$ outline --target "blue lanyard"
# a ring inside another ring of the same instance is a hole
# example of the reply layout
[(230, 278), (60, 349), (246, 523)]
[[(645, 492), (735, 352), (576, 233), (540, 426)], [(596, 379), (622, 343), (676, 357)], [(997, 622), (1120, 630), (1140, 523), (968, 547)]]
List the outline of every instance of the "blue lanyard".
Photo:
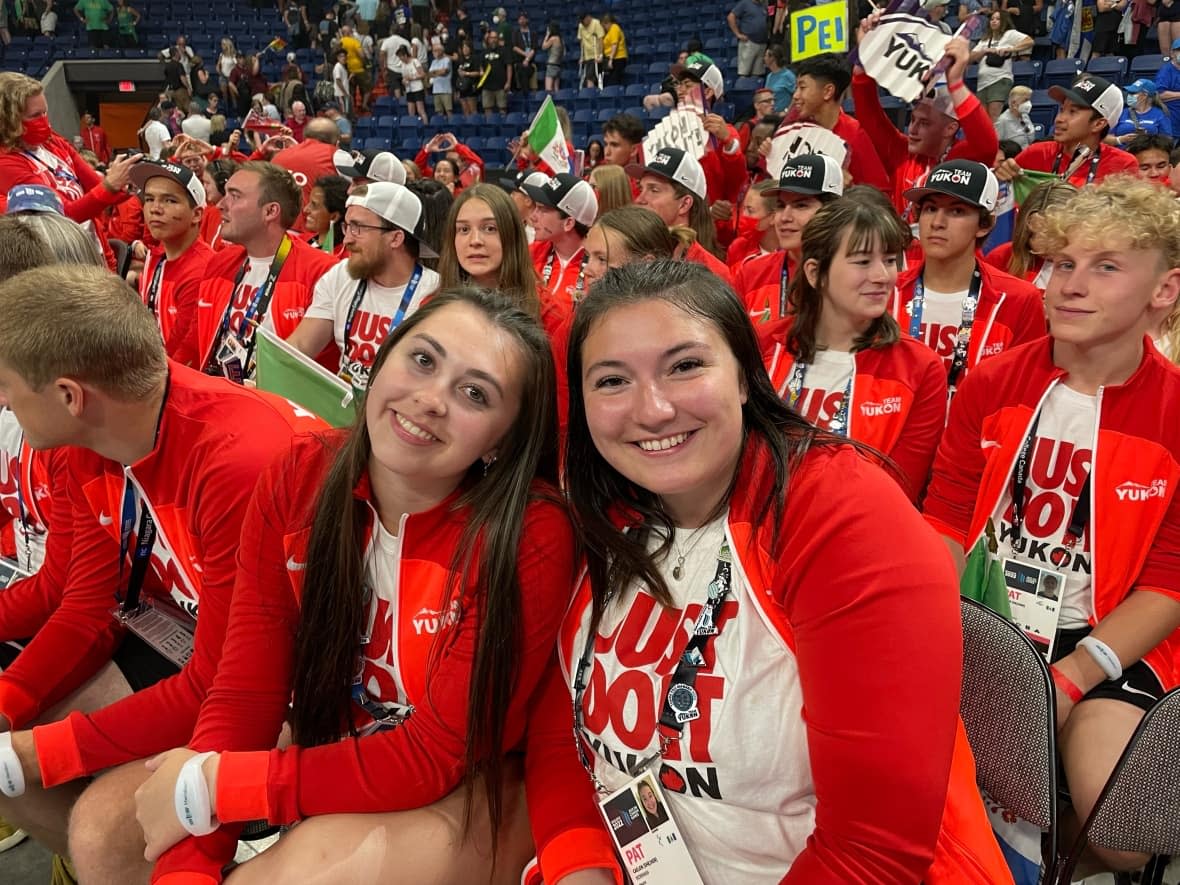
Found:
[[(839, 407), (836, 414), (829, 423), (829, 430), (836, 435), (847, 437), (848, 429), (848, 418), (853, 379), (855, 375), (855, 364), (853, 374), (846, 383)], [(788, 404), (794, 409), (802, 391), (805, 377), (809, 366), (801, 361), (797, 361), (794, 366), (787, 382), (788, 390)]]
[(788, 268), (789, 256), (784, 251), (784, 255), (780, 279), (779, 318), (785, 317), (787, 313), (787, 300), (789, 277)]
[[(406, 284), (400, 304), (392, 319), (389, 329), (390, 334), (401, 324), (412, 301), (423, 274), (423, 270), (421, 264), (416, 264), (411, 276)], [(356, 315), (367, 291), (368, 279), (360, 281), (354, 293), (350, 306), (343, 332), (343, 352), (341, 356), (341, 370), (346, 365), (349, 342)]]
[[(956, 338), (951, 367), (948, 373), (948, 385), (953, 389), (958, 379), (967, 366), (970, 338), (981, 289), (981, 273), (977, 262), (976, 264), (968, 293), (963, 303), (961, 319)], [(919, 275), (915, 282), (914, 294), (907, 308), (911, 315), (909, 330), (910, 337), (921, 340), (921, 323), (924, 311), (925, 294), (923, 276)]]
[[(151, 553), (157, 536), (156, 527), (145, 499), (140, 519), (131, 570), (125, 595), (122, 601), (121, 612), (129, 615), (139, 607), (139, 598)], [(136, 499), (135, 490), (129, 476), (126, 476), (124, 487), (120, 531), (120, 577), (130, 546), (131, 534), (135, 519)]]

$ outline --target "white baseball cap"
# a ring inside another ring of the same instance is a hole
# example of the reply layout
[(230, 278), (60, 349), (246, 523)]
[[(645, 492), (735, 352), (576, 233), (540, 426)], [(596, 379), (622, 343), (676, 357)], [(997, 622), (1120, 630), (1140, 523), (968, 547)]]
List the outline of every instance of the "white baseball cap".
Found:
[(707, 185), (703, 168), (695, 158), (679, 148), (664, 147), (646, 165), (630, 164), (624, 169), (631, 178), (639, 179), (646, 175), (656, 175), (680, 184), (702, 200), (707, 199)]
[(418, 196), (403, 186), (392, 182), (374, 181), (365, 186), (364, 193), (354, 193), (347, 198), (346, 206), (358, 206), (369, 210), (414, 238), (419, 244), (420, 257), (430, 258), (439, 257), (431, 245), (424, 240), (425, 226), (423, 208)]

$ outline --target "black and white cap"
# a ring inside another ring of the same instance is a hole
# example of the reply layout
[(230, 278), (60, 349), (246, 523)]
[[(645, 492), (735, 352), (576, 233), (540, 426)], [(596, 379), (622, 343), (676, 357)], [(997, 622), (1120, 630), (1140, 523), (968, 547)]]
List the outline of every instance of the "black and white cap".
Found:
[(414, 238), (418, 242), (420, 257), (437, 258), (437, 252), (425, 239), (425, 226), (423, 208), (418, 196), (403, 186), (392, 182), (375, 181), (366, 185), (363, 193), (354, 193), (347, 198), (346, 206), (358, 206), (369, 210)]
[(1056, 85), (1049, 88), (1049, 96), (1060, 103), (1067, 99), (1077, 104), (1091, 108), (1105, 118), (1109, 126), (1114, 127), (1121, 117), (1124, 107), (1124, 100), (1119, 86), (1090, 73), (1082, 73), (1074, 81), (1071, 87), (1067, 88)]
[(179, 183), (189, 194), (197, 206), (202, 207), (206, 205), (205, 189), (201, 180), (189, 169), (181, 165), (165, 161), (142, 160), (130, 168), (130, 178), (133, 185), (142, 192), (148, 180), (157, 177), (167, 177)]
[(567, 173), (560, 173), (541, 184), (531, 184), (524, 180), (519, 187), (537, 203), (560, 211), (586, 227), (592, 226), (596, 221), (598, 210), (598, 200), (593, 188), (588, 182)]
[(541, 188), (545, 186), (550, 179), (545, 173), (531, 169), (524, 169), (511, 174), (509, 170), (505, 170), (505, 175), (498, 177), (497, 182), (503, 189), (511, 193), (517, 191), (524, 192), (525, 185)]
[(656, 175), (680, 184), (702, 200), (707, 199), (707, 186), (704, 172), (698, 160), (681, 149), (666, 147), (661, 149), (645, 165), (631, 164), (625, 167), (626, 172), (631, 178), (640, 179), (646, 175)]
[(995, 175), (982, 163), (964, 160), (957, 160), (940, 164), (931, 170), (922, 186), (912, 188), (904, 192), (903, 198), (915, 203), (932, 194), (948, 195), (963, 202), (993, 212), (998, 202), (999, 185)]
[(724, 78), (716, 64), (702, 60), (697, 60), (684, 67), (683, 75), (697, 81), (712, 89), (715, 100), (720, 100), (724, 93)]
[(334, 156), (334, 165), (340, 174), (352, 179), (361, 178), (373, 181), (390, 182), (404, 186), (406, 179), (405, 167), (393, 153), (387, 151), (373, 150), (352, 153), (338, 149)]
[(839, 196), (843, 195), (844, 179), (842, 167), (831, 157), (817, 154), (803, 154), (788, 159), (783, 166), (777, 182), (769, 182), (758, 188), (763, 194), (774, 194), (783, 192), (822, 197), (826, 195)]

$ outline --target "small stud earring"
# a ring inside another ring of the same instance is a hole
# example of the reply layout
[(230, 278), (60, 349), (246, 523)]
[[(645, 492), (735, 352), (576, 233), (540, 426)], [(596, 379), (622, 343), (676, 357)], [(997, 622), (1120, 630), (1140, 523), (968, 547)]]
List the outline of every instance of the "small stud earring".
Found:
[(486, 477), (489, 471), (492, 466), (496, 461), (496, 456), (493, 456), (489, 459), (485, 459), (483, 463), (484, 465), (483, 475)]

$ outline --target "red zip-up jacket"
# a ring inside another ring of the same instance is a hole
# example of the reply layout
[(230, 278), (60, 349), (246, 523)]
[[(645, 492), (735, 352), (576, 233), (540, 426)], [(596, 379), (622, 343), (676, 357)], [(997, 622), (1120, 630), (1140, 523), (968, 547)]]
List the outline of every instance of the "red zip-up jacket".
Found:
[[(530, 255), (537, 278), (537, 284), (540, 296), (562, 302), (558, 309), (562, 312), (572, 312), (576, 301), (584, 297), (588, 289), (583, 272), (583, 262), (586, 257), (585, 246), (581, 246), (565, 266), (563, 270), (550, 242), (546, 241), (537, 241), (529, 245)], [(552, 253), (553, 258), (549, 280), (545, 282), (545, 267)], [(582, 278), (582, 289), (578, 289), (578, 279)]]
[[(1110, 145), (1099, 146), (1099, 158), (1093, 181), (1088, 181), (1091, 163), (1089, 159), (1080, 166), (1068, 180), (1080, 188), (1088, 183), (1098, 183), (1109, 175), (1120, 174), (1138, 175), (1138, 166), (1136, 158), (1127, 152)], [(1054, 141), (1040, 141), (1032, 144), (1020, 152), (1014, 159), (1020, 168), (1035, 171), (1051, 172), (1062, 150), (1061, 146)], [(1064, 157), (1059, 164), (1059, 173), (1063, 174), (1071, 163), (1070, 157)]]
[(732, 273), (726, 265), (697, 242), (694, 241), (684, 255), (684, 260), (690, 261), (700, 264), (708, 269), (725, 282), (731, 289), (736, 284)]
[[(390, 692), (378, 700), (413, 703), (415, 711), (403, 725), (390, 731), (312, 748), (273, 749), (290, 702), (303, 573), (315, 501), (331, 460), (347, 435), (345, 431), (297, 436), (289, 451), (262, 474), (242, 528), (242, 554), (224, 650), (216, 678), (188, 746), (221, 752), (216, 801), (217, 820), (228, 822), (265, 818), (280, 824), (320, 814), (392, 811), (426, 806), (451, 792), (463, 779), (471, 668), (478, 638), (474, 574), (461, 592), (458, 621), (449, 626), (438, 610), (455, 611), (443, 602), (457, 546), (471, 513), (458, 503), (460, 490), (431, 510), (405, 516), (397, 532), (401, 553), (390, 611), (377, 611), (365, 655), (365, 684), (380, 681)], [(533, 493), (551, 500), (535, 500), (525, 512), (518, 562), (522, 620), (514, 696), (506, 713), (504, 746), (510, 748), (523, 741), (529, 699), (549, 663), (574, 582), (573, 530), (552, 489), (536, 484)], [(236, 836), (230, 827), (207, 838), (182, 842), (162, 858), (156, 869), (157, 880), (170, 872), (205, 872), (207, 879), (184, 877), (185, 882), (220, 881), (220, 867), (233, 856)], [(365, 548), (371, 543), (376, 509), (367, 475), (353, 492), (367, 513)]]
[[(22, 544), (23, 528), (17, 528), (21, 521), (21, 501), (23, 497), (29, 533), (40, 536), (47, 533), (52, 502), (53, 451), (34, 452), (19, 433), (19, 446), (15, 439), (0, 446), (0, 522), (4, 525), (0, 536), (0, 555), (16, 560), (23, 569), (29, 567)], [(22, 638), (29, 634), (13, 635), (13, 639)], [(4, 595), (0, 594), (0, 611)]]
[[(848, 414), (847, 436), (869, 445), (889, 457), (904, 477), (903, 486), (913, 501), (917, 499), (925, 485), (946, 418), (947, 380), (942, 361), (920, 342), (903, 336), (893, 344), (863, 349), (854, 354), (855, 368)], [(779, 397), (787, 399), (789, 379), (796, 360), (785, 345), (794, 317), (759, 328), (763, 359)], [(804, 415), (814, 422), (818, 416)]]
[[(0, 676), (0, 711), (14, 728), (21, 728), (73, 691), (109, 659), (118, 638), (118, 628), (109, 611), (113, 604), (112, 585), (97, 588), (92, 575), (104, 565), (106, 535), (95, 522), (75, 527), (71, 493), (77, 489), (76, 475), (69, 468), (68, 448), (33, 453), (33, 461), (44, 461), (48, 471), (45, 477), (53, 495), (38, 508), (39, 518), (47, 530), (44, 564), (35, 574), (16, 582), (0, 593), (0, 640), (7, 641), (31, 637), (15, 661)], [(66, 586), (77, 592), (62, 593)]]
[(735, 290), (755, 325), (783, 319), (783, 315), (780, 310), (783, 262), (787, 263), (788, 289), (798, 267), (783, 249), (746, 261), (735, 272)]
[(892, 193), (892, 180), (878, 153), (873, 139), (854, 117), (840, 111), (837, 122), (832, 131), (847, 143), (850, 154), (847, 167), (852, 177), (852, 184), (868, 184), (877, 188), (887, 195)]
[(896, 209), (903, 218), (907, 218), (911, 203), (902, 195), (908, 190), (922, 185), (931, 169), (938, 164), (954, 160), (970, 160), (983, 163), (990, 168), (994, 164), (998, 149), (998, 140), (994, 126), (986, 110), (973, 93), (956, 109), (962, 137), (953, 142), (944, 157), (937, 158), (916, 156), (910, 153), (908, 139), (885, 114), (881, 104), (876, 81), (865, 74), (857, 73), (852, 78), (852, 95), (858, 121), (871, 140), (884, 167), (894, 171), (891, 198)]
[[(801, 733), (806, 742), (815, 799), (815, 828), (792, 817), (766, 821), (766, 829), (792, 833), (805, 848), (780, 873), (788, 885), (913, 885), (996, 885), (1013, 881), (991, 832), (975, 781), (974, 761), (958, 716), (962, 639), (954, 570), (933, 532), (926, 531), (920, 515), (884, 472), (844, 445), (812, 450), (792, 467), (782, 521), (758, 516), (773, 487), (773, 463), (763, 442), (746, 443), (730, 505), (726, 530), (734, 566), (751, 590), (737, 605), (756, 607), (756, 617), (774, 634), (783, 667), (797, 668), (802, 695), (781, 712), (782, 734)], [(581, 653), (590, 597), (589, 579), (583, 579), (562, 626), (557, 650), (560, 666), (551, 669), (533, 708), (526, 759), (526, 780), (531, 824), (545, 881), (553, 882), (578, 869), (615, 866), (610, 838), (595, 803), (595, 794), (571, 737), (571, 671)], [(759, 692), (758, 684), (726, 672), (710, 746), (723, 741), (732, 762), (740, 736), (725, 730), (727, 705)], [(712, 844), (726, 845), (724, 806), (706, 799), (685, 801), (709, 803)], [(698, 735), (694, 721), (673, 758), (683, 760)], [(666, 678), (676, 663), (673, 654), (658, 672)], [(618, 692), (630, 705), (634, 681)], [(613, 637), (597, 640), (610, 649)]]
[[(1096, 436), (1092, 454), (1090, 524), (1092, 625), (1103, 619), (1134, 590), (1157, 592), (1180, 601), (1180, 496), (1175, 495), (1180, 477), (1180, 374), (1145, 337), (1143, 358), (1137, 371), (1122, 385), (1099, 388)], [(1019, 450), (1050, 389), (1067, 375), (1052, 362), (1052, 338), (1046, 337), (1018, 348), (982, 365), (957, 393), (936, 459), (924, 508), (927, 520), (941, 533), (971, 550), (1009, 485)], [(1180, 633), (1179, 629), (1143, 658), (1166, 690), (1180, 684)]]
[[(43, 783), (48, 787), (177, 746), (187, 741), (221, 656), (246, 506), (258, 476), (296, 431), (323, 428), (321, 420), (282, 399), (174, 364), (153, 451), (127, 468), (86, 449), (70, 448), (68, 494), (72, 511), (68, 582), (41, 582), (55, 606), (43, 631), (62, 620), (112, 647), (118, 636), (111, 612), (116, 594), (124, 593), (126, 569), (121, 576), (119, 539), (124, 483), (130, 481), (153, 514), (158, 533), (143, 593), (197, 616), (193, 656), (178, 674), (89, 715), (75, 712), (65, 719), (33, 730)], [(98, 668), (92, 642), (79, 640), (38, 648), (37, 661), (51, 672), (65, 672), (70, 691), (83, 683)], [(37, 668), (28, 660), (33, 684), (9, 687), (2, 697), (19, 697), (25, 705), (21, 716), (27, 721), (46, 707)], [(55, 513), (51, 542), (59, 532)], [(33, 656), (33, 643), (21, 655)], [(76, 619), (71, 609), (86, 616)]]
[[(725, 200), (735, 204), (735, 211), (741, 190), (746, 178), (746, 169), (745, 156), (737, 130), (731, 125), (727, 125), (728, 135), (724, 141), (710, 137), (711, 141), (717, 141), (716, 147), (710, 146), (699, 160), (706, 179), (708, 203)], [(727, 150), (727, 144), (732, 148)]]
[[(292, 247), (279, 274), (267, 312), (279, 337), (285, 339), (297, 328), (312, 300), (315, 282), (337, 263), (333, 257), (292, 236)], [(196, 340), (193, 346), (197, 359), (194, 365), (202, 370), (213, 355), (220, 326), (233, 293), (233, 282), (247, 257), (245, 247), (232, 245), (216, 253), (208, 262), (205, 281), (200, 285), (195, 328)], [(316, 360), (335, 374), (339, 366), (338, 352), (333, 341)], [(246, 305), (237, 305), (233, 312), (238, 319), (231, 318), (231, 328), (235, 328)], [(263, 317), (255, 317), (260, 323)]]
[[(104, 178), (87, 163), (69, 141), (54, 133), (43, 146), (62, 164), (64, 177), (73, 176), (75, 182), (59, 182), (53, 171), (19, 148), (0, 148), (0, 213), (7, 207), (7, 193), (18, 184), (35, 184), (53, 189), (62, 201), (65, 216), (80, 223), (96, 219), (108, 207), (126, 199), (126, 194), (112, 192), (103, 184)], [(115, 259), (103, 227), (96, 223), (101, 250), (109, 268), (115, 271)]]
[[(1000, 270), (985, 261), (981, 253), (977, 253), (976, 259), (981, 275), (980, 296), (970, 337), (966, 369), (956, 381), (961, 384), (963, 377), (983, 359), (994, 356), (1017, 345), (1043, 337), (1046, 331), (1042, 294), (1034, 285)], [(903, 334), (909, 335), (911, 303), (916, 281), (924, 269), (925, 261), (906, 269), (899, 274), (890, 309)], [(949, 367), (958, 331), (958, 325), (931, 328), (923, 323), (922, 330), (923, 340)]]
[[(195, 330), (198, 297), (200, 287), (206, 275), (206, 269), (215, 252), (198, 237), (177, 259), (165, 263), (156, 299), (155, 312), (169, 357), (182, 364), (196, 367)], [(150, 252), (139, 278), (139, 291), (144, 303), (148, 304), (151, 281), (158, 263), (165, 258), (163, 246), (158, 246)]]

